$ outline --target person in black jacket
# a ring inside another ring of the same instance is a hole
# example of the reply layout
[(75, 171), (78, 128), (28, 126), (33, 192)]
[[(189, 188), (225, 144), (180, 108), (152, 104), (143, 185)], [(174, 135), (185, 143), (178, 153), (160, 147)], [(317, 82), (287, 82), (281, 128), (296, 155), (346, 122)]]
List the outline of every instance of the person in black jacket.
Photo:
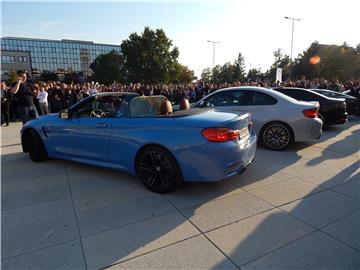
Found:
[(28, 81), (27, 83), (27, 75), (25, 71), (18, 71), (17, 74), (18, 78), (17, 82), (13, 84), (10, 91), (14, 94), (16, 98), (18, 103), (17, 105), (17, 109), (20, 117), (23, 124), (30, 120), (38, 117), (38, 114), (33, 100), (34, 94), (32, 90), (32, 87)]

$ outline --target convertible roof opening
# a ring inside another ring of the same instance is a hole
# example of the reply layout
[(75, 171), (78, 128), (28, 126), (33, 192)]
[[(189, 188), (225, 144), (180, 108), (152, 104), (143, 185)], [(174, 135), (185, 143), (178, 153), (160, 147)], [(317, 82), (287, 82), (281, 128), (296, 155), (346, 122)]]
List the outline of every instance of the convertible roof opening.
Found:
[(130, 103), (131, 116), (134, 117), (182, 117), (202, 113), (209, 110), (209, 108), (205, 109), (199, 108), (190, 109), (186, 110), (178, 110), (174, 111), (170, 110), (168, 114), (164, 114), (161, 109), (163, 102), (170, 102), (165, 96), (159, 95), (157, 96), (139, 96), (132, 99)]
[(163, 102), (169, 100), (164, 96), (159, 96), (141, 96), (133, 98), (130, 103), (131, 117), (136, 117), (158, 115), (160, 114), (160, 109), (161, 105)]

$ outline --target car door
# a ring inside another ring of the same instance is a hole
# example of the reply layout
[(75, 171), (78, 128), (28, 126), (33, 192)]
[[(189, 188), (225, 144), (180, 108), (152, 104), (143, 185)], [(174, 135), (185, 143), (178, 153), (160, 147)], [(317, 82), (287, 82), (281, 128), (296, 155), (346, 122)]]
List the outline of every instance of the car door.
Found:
[(106, 161), (107, 155), (112, 129), (112, 122), (115, 111), (112, 96), (98, 97), (91, 97), (84, 102), (73, 108), (69, 112), (69, 118), (65, 119), (61, 119), (55, 124), (48, 127), (47, 133), (51, 140), (52, 150), (56, 155), (65, 156), (68, 158), (76, 159), (78, 158), (92, 160)]

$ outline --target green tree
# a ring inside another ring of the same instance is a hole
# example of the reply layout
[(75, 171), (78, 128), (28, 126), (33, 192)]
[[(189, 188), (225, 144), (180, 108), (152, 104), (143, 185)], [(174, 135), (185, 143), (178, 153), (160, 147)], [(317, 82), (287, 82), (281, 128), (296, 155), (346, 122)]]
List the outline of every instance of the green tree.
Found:
[(205, 68), (207, 69), (203, 69), (201, 74), (200, 79), (203, 82), (210, 82), (212, 77), (212, 70), (209, 68)]
[(273, 51), (274, 58), (274, 62), (267, 73), (268, 78), (266, 78), (270, 81), (275, 81), (276, 77), (276, 72), (277, 68), (282, 68), (282, 74), (283, 80), (290, 79), (290, 59), (288, 55), (284, 55), (281, 50), (282, 49), (277, 49), (274, 53)]
[(90, 67), (93, 71), (92, 79), (100, 83), (106, 84), (110, 84), (115, 81), (120, 82), (125, 82), (124, 73), (124, 60), (123, 55), (113, 50), (111, 52), (97, 56), (95, 60), (91, 63)]
[(311, 61), (311, 58), (316, 56), (320, 56), (320, 51), (321, 47), (317, 41), (314, 41), (307, 50), (306, 50), (295, 59), (295, 62), (293, 68), (293, 73), (295, 78), (298, 78), (304, 75), (307, 79), (312, 79), (319, 76), (320, 74), (320, 64), (311, 64), (310, 59)]
[[(309, 48), (299, 55), (294, 66), (294, 71), (298, 77), (303, 75), (308, 79), (320, 78), (333, 79), (339, 78), (338, 79), (343, 82), (352, 79), (358, 79), (360, 76), (360, 56), (359, 52), (360, 46), (353, 48), (345, 42), (340, 46), (336, 45), (322, 45), (315, 41), (311, 45)], [(319, 57), (320, 60), (317, 64), (310, 60), (315, 56)]]
[(136, 33), (132, 33), (129, 38), (123, 41), (121, 45), (122, 54), (124, 55), (125, 65), (129, 78), (130, 82), (153, 83), (165, 83), (171, 81), (175, 76), (179, 70), (177, 61), (179, 54), (178, 48), (172, 46), (172, 41), (168, 39), (165, 33), (162, 29), (151, 30), (149, 27), (145, 27), (144, 32), (140, 35)]
[(246, 69), (245, 62), (245, 58), (241, 55), (243, 54), (239, 53), (237, 58), (234, 63), (235, 68), (234, 71), (234, 79), (238, 81), (242, 82), (245, 80), (246, 74), (245, 67)]
[(179, 64), (179, 71), (177, 79), (178, 82), (183, 83), (188, 83), (192, 82), (196, 78), (194, 74), (194, 71), (189, 69), (188, 67), (183, 65)]
[(256, 81), (258, 79), (263, 77), (261, 71), (259, 69), (253, 68), (249, 70), (247, 76), (247, 80), (250, 81)]

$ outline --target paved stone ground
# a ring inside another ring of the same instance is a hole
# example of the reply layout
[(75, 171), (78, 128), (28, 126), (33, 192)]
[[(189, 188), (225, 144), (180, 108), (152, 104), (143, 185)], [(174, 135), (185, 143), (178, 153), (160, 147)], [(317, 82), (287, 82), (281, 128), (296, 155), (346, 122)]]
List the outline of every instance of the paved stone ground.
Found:
[(121, 172), (58, 160), (52, 160), (37, 164), (31, 162), (26, 154), (22, 154), (18, 135), (20, 123), (1, 128), (2, 134), (1, 176), (2, 186), (2, 269), (96, 269), (100, 268), (157, 269), (291, 269), (360, 269), (359, 199), (360, 181), (359, 156), (360, 121), (352, 117), (348, 125), (329, 128), (317, 144), (299, 144), (284, 152), (274, 152), (264, 149), (258, 149), (255, 162), (246, 172), (221, 183), (186, 184), (174, 193), (163, 195), (151, 193), (144, 188), (137, 178)]

